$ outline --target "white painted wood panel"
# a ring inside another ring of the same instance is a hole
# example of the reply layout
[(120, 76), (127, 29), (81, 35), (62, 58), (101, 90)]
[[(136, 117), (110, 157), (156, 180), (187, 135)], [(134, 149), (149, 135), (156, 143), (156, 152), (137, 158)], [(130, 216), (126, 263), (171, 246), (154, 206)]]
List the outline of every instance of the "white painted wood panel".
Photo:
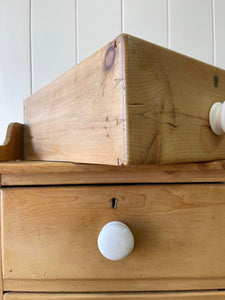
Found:
[(174, 50), (211, 64), (213, 63), (213, 30), (212, 7), (212, 0), (168, 0), (169, 16), (169, 44), (170, 48)]
[(23, 122), (23, 100), (30, 95), (30, 75), (29, 36), (29, 0), (1, 0), (0, 3), (0, 104), (1, 108), (0, 113), (0, 143), (3, 143), (8, 123), (16, 121), (19, 122)]
[(167, 47), (167, 0), (157, 0), (159, 1), (151, 0), (123, 0), (123, 23), (124, 21), (123, 31), (130, 34), (160, 45)]
[(77, 34), (78, 56), (78, 62), (80, 62), (98, 50), (121, 33), (122, 29), (121, 20), (121, 0), (77, 0)]
[(33, 93), (46, 85), (76, 64), (75, 33), (75, 0), (31, 0), (31, 45), (33, 80)]
[(215, 42), (215, 65), (221, 68), (225, 69), (225, 0), (214, 0), (214, 22)]

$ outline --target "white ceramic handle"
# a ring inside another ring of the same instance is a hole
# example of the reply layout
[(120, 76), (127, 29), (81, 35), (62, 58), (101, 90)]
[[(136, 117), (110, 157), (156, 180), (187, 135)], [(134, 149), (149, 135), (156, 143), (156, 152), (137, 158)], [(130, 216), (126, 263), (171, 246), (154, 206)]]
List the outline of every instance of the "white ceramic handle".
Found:
[(217, 135), (221, 135), (225, 133), (225, 102), (221, 103), (219, 102), (217, 102), (213, 104), (210, 110), (209, 116), (209, 120), (210, 126), (213, 132)]
[(127, 225), (121, 222), (117, 221), (112, 221), (114, 222), (107, 223), (102, 229), (99, 234), (98, 239), (98, 248), (102, 255), (107, 259), (115, 261), (120, 260), (124, 258), (129, 255), (132, 251), (134, 246), (134, 240), (133, 235), (131, 231)]

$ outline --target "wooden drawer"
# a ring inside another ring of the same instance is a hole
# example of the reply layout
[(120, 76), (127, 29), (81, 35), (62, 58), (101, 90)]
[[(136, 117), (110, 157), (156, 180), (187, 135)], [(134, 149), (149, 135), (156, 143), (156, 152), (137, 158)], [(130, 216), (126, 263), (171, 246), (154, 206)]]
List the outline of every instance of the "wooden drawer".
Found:
[(212, 105), (216, 102), (223, 102), (225, 91), (225, 71), (167, 49), (128, 35), (121, 35), (93, 55), (61, 76), (26, 100), (24, 106), (25, 136), (25, 159), (38, 160), (66, 161), (101, 164), (122, 165), (206, 161), (225, 158), (225, 137), (213, 134), (209, 124), (209, 112)]
[[(3, 255), (3, 283), (5, 291), (69, 291), (124, 291), (212, 289), (224, 288), (225, 268), (225, 184), (187, 184), (159, 185), (89, 186), (66, 187), (14, 188), (2, 189), (2, 233)], [(135, 241), (134, 251), (126, 258), (120, 261), (109, 261), (102, 256), (97, 247), (97, 238), (102, 227), (107, 223), (114, 220), (118, 220), (127, 224), (133, 233)], [(110, 198), (117, 197), (117, 208), (112, 210)]]
[(216, 299), (221, 300), (225, 299), (225, 292), (220, 292), (214, 291), (216, 292), (201, 292), (169, 293), (123, 293), (103, 294), (105, 293), (97, 294), (45, 294), (41, 294), (35, 293), (37, 294), (27, 293), (6, 293), (3, 300), (99, 300), (97, 299), (106, 300), (114, 300), (119, 299), (128, 300), (133, 299), (137, 300), (141, 299), (152, 300), (164, 300), (168, 299), (181, 300), (204, 300), (202, 299), (209, 300), (214, 300)]

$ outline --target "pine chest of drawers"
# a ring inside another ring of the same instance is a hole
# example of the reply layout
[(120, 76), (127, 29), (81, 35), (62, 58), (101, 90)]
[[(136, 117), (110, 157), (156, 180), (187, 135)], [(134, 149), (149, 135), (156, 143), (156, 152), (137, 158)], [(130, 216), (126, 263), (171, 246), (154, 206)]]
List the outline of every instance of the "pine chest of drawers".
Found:
[[(155, 165), (128, 167), (119, 167), (65, 163), (20, 161), (0, 164), (1, 182), (1, 242), (2, 264), (2, 300), (39, 300), (116, 299), (173, 299), (177, 300), (218, 299), (225, 299), (225, 255), (225, 186), (223, 182), (225, 177), (225, 165), (223, 161), (160, 166)], [(116, 261), (106, 259), (98, 249), (97, 242), (99, 234), (104, 225), (112, 221), (121, 221), (129, 227), (134, 237), (134, 248), (130, 255), (123, 259)]]

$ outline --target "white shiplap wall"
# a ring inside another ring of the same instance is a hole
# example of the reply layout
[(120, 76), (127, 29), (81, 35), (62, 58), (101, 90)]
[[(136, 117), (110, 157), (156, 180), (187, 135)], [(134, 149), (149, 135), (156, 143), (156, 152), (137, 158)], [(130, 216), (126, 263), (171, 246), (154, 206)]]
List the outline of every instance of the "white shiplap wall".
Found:
[(76, 62), (76, 42), (75, 9), (75, 0), (56, 0), (31, 0), (31, 42), (32, 86), (32, 92), (35, 92), (53, 80), (73, 66)]
[(0, 144), (3, 140), (8, 123), (14, 121), (23, 122), (23, 99), (47, 84), (67, 70), (93, 53), (123, 31), (201, 60), (225, 69), (225, 0), (94, 0), (0, 0), (0, 103), (1, 107), (0, 116)]
[(213, 64), (213, 17), (212, 0), (169, 0), (169, 27), (170, 31), (169, 36), (169, 47), (174, 50), (196, 58), (208, 63)]
[(77, 15), (77, 23), (76, 21), (77, 29), (77, 62), (80, 62), (90, 55), (95, 52), (104, 45), (121, 33), (121, 27), (122, 29), (121, 20), (121, 0), (81, 0), (77, 0)]
[(160, 45), (166, 47), (168, 46), (168, 13), (167, 0), (123, 0), (123, 32), (132, 34), (133, 35)]
[(30, 40), (29, 36), (30, 28), (29, 0), (0, 0), (0, 108), (1, 106), (0, 115), (0, 141), (3, 142), (8, 124), (13, 121), (23, 122), (23, 99), (29, 96), (31, 92), (30, 54)]

